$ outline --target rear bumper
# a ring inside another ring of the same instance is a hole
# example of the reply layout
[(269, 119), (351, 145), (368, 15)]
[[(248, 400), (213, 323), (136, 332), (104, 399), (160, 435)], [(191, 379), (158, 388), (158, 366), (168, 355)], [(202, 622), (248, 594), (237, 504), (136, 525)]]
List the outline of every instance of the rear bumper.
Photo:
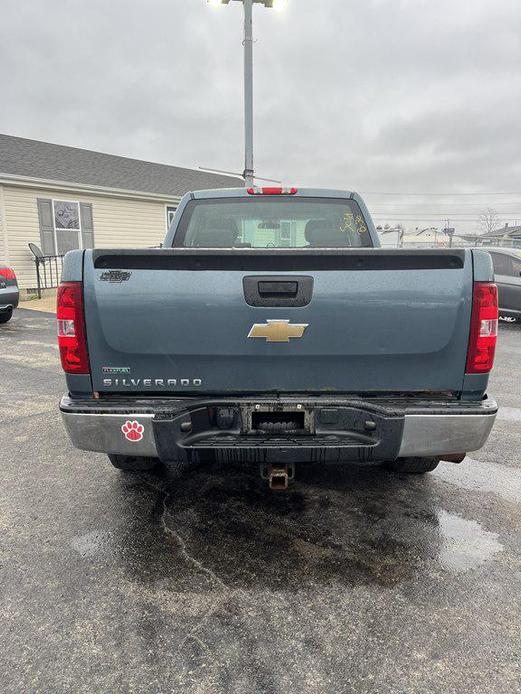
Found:
[[(254, 462), (354, 462), (367, 464), (409, 456), (439, 457), (478, 450), (486, 441), (494, 423), (497, 411), (497, 403), (488, 399), (478, 403), (470, 402), (407, 401), (378, 399), (369, 401), (337, 398), (323, 398), (245, 399), (241, 398), (164, 400), (73, 400), (65, 395), (59, 405), (67, 432), (74, 446), (80, 449), (121, 455), (158, 457), (162, 460), (194, 460), (211, 453)], [(251, 431), (251, 413), (256, 409), (265, 412), (304, 412), (306, 431), (294, 433)], [(215, 413), (220, 408), (230, 412), (230, 425), (223, 429), (216, 426)]]
[(0, 312), (4, 312), (17, 307), (19, 302), (19, 291), (17, 287), (8, 287), (4, 289), (0, 289)]

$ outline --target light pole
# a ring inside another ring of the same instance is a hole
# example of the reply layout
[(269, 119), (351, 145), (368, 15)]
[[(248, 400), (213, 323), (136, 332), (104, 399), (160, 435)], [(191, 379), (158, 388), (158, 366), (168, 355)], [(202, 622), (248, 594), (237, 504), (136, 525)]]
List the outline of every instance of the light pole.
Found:
[(245, 145), (245, 164), (243, 176), (245, 181), (246, 186), (254, 186), (253, 136), (253, 4), (252, 0), (243, 0), (244, 12), (244, 123)]
[[(261, 4), (268, 8), (280, 9), (284, 7), (286, 0), (233, 0), (243, 3), (244, 11), (244, 36), (243, 40), (244, 52), (244, 125), (245, 147), (245, 163), (243, 175), (246, 186), (250, 187), (254, 185), (253, 136), (253, 3)], [(228, 5), (230, 0), (206, 0), (210, 5)]]

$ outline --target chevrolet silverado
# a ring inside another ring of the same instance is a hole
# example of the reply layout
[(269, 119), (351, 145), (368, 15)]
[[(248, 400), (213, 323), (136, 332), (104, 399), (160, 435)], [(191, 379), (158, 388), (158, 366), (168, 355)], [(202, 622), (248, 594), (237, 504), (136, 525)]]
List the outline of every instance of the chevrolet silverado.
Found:
[(285, 488), (297, 464), (332, 464), (383, 465), (397, 472), (425, 473), (434, 469), (440, 461), (458, 462), (485, 443), (495, 420), (497, 405), (485, 395), (496, 344), (498, 312), (491, 257), (485, 251), (470, 249), (417, 250), (381, 249), (371, 217), (360, 195), (351, 192), (287, 188), (251, 188), (192, 192), (183, 196), (161, 249), (102, 249), (70, 251), (66, 256), (58, 301), (58, 339), (68, 393), (61, 399), (60, 410), (71, 441), (80, 449), (107, 453), (113, 465), (123, 470), (144, 470), (161, 463), (191, 465), (213, 459), (257, 464), (273, 488)]

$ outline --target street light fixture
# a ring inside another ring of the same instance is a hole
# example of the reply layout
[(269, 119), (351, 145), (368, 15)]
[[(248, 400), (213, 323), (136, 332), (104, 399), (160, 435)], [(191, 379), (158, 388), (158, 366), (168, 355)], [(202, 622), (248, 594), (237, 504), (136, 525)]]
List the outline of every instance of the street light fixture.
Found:
[[(276, 10), (282, 10), (286, 5), (286, 0), (233, 0), (244, 4), (244, 37), (243, 41), (244, 49), (244, 100), (245, 122), (244, 126), (245, 134), (245, 165), (243, 176), (247, 187), (254, 186), (253, 141), (253, 4), (261, 4), (268, 8), (272, 8)], [(228, 5), (231, 0), (206, 0), (210, 5)]]

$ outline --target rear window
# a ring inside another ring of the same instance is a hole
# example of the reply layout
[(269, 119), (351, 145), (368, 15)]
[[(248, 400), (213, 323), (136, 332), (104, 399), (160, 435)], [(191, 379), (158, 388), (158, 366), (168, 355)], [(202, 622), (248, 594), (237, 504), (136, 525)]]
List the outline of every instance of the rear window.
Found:
[(346, 199), (334, 199), (295, 197), (259, 197), (253, 198), (229, 198), (206, 200), (193, 200), (187, 205), (174, 238), (173, 247), (226, 248), (294, 248), (317, 247), (327, 248), (336, 247), (372, 247), (372, 241), (364, 218), (356, 202)]

